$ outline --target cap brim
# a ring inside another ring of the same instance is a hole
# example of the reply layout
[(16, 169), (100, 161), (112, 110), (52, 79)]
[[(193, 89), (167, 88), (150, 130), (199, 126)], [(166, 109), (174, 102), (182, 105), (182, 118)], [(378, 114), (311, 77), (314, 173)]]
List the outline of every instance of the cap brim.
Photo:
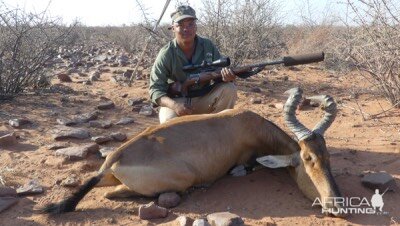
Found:
[(189, 15), (184, 15), (180, 16), (178, 18), (174, 19), (174, 21), (172, 22), (176, 23), (184, 19), (190, 18), (197, 19), (196, 17)]

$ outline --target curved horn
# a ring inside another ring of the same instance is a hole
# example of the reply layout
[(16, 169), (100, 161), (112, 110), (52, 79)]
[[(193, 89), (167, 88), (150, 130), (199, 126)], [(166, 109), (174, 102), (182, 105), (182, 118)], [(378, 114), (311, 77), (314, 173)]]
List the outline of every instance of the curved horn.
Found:
[(331, 96), (325, 95), (321, 95), (317, 96), (313, 96), (308, 98), (312, 101), (319, 102), (322, 106), (325, 111), (324, 117), (322, 119), (313, 129), (312, 131), (319, 134), (323, 136), (324, 132), (328, 129), (333, 122), (336, 116), (337, 110), (336, 104), (334, 100)]
[(302, 90), (298, 87), (289, 90), (284, 93), (289, 94), (291, 94), (290, 95), (284, 106), (284, 119), (288, 127), (296, 136), (298, 140), (302, 140), (307, 138), (312, 135), (312, 132), (299, 122), (296, 117), (295, 114), (296, 109), (301, 100), (302, 96)]

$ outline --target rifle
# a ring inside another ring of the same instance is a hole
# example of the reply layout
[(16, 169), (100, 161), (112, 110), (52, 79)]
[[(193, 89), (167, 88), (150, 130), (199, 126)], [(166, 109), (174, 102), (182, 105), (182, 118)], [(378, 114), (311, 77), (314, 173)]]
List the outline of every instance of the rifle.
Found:
[[(210, 63), (203, 61), (202, 64), (196, 65), (191, 64), (183, 67), (183, 71), (190, 72), (200, 69), (202, 73), (192, 74), (182, 83), (178, 82), (175, 82), (170, 85), (167, 92), (169, 97), (190, 97), (188, 98), (202, 96), (211, 91), (214, 86), (222, 81), (222, 77), (221, 72), (222, 68), (230, 66), (230, 61), (229, 57), (225, 57)], [(292, 56), (286, 56), (279, 60), (243, 66), (232, 69), (233, 73), (240, 78), (245, 79), (258, 73), (263, 70), (266, 66), (279, 64), (283, 64), (285, 66), (292, 66), (323, 61), (324, 59), (324, 51), (319, 53), (316, 53)], [(195, 90), (197, 89), (189, 90), (193, 85), (202, 86), (202, 89)]]

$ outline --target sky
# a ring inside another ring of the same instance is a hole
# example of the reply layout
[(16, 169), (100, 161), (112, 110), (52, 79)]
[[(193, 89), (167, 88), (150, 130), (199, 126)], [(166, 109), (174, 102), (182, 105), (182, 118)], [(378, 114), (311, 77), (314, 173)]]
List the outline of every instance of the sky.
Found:
[[(48, 13), (52, 16), (61, 17), (64, 23), (69, 24), (76, 19), (88, 26), (127, 25), (143, 21), (142, 12), (138, 6), (137, 1), (141, 3), (145, 8), (149, 18), (155, 21), (159, 18), (166, 1), (164, 0), (73, 0), (0, 0), (0, 2), (12, 8), (17, 7), (29, 12), (41, 12), (48, 7)], [(325, 16), (327, 12), (337, 8), (332, 2), (335, 0), (276, 0), (277, 3), (281, 5), (281, 10), (280, 14), (283, 19), (283, 23), (292, 23), (298, 21), (301, 13), (306, 14), (306, 3), (308, 2), (312, 12), (312, 17), (317, 20)], [(162, 23), (170, 23), (170, 15), (179, 0), (172, 0), (167, 9), (163, 17)], [(201, 0), (189, 0), (190, 5), (195, 9), (200, 10), (202, 6)]]

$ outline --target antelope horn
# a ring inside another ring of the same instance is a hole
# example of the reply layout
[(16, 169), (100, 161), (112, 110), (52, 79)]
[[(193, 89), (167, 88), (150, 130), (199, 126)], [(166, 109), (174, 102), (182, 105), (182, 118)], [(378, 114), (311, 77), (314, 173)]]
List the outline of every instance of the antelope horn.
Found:
[(289, 97), (285, 104), (284, 109), (284, 119), (288, 127), (296, 136), (298, 140), (302, 140), (307, 138), (312, 135), (312, 132), (308, 129), (301, 123), (296, 119), (295, 112), (297, 107), (301, 100), (303, 91), (298, 87), (289, 90), (285, 92), (285, 94), (289, 94)]
[(334, 100), (331, 96), (325, 95), (321, 95), (317, 96), (313, 96), (308, 98), (309, 99), (316, 102), (320, 103), (325, 112), (324, 116), (318, 124), (314, 127), (312, 131), (319, 134), (323, 136), (324, 132), (328, 129), (333, 122), (336, 116), (337, 110), (336, 104)]

